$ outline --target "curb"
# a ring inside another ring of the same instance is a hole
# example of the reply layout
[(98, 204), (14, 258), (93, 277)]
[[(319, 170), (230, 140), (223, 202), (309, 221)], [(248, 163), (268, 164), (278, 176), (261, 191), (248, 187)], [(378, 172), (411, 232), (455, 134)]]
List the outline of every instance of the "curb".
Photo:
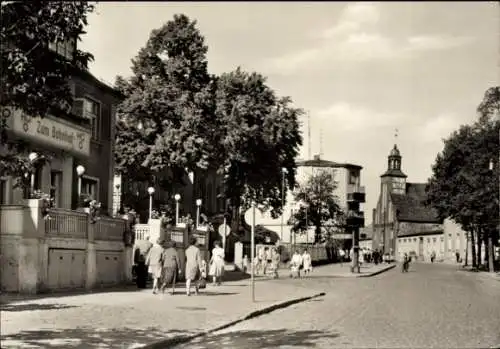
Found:
[(371, 277), (380, 274), (384, 272), (392, 269), (396, 267), (396, 264), (393, 264), (387, 267), (369, 274), (362, 274), (357, 277)]
[(288, 307), (292, 305), (320, 297), (325, 296), (326, 292), (322, 292), (310, 296), (292, 299), (290, 300), (274, 304), (264, 308), (252, 312), (238, 319), (219, 326), (214, 328), (190, 335), (174, 337), (144, 346), (141, 348), (148, 349), (162, 349), (171, 347), (189, 342), (196, 338), (205, 336), (218, 331), (228, 328), (244, 321), (270, 313), (276, 310)]

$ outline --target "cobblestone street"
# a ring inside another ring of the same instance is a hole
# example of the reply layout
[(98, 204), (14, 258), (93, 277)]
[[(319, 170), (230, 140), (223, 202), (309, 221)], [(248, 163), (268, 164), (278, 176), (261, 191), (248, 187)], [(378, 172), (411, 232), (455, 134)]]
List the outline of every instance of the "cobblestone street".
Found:
[(365, 347), (376, 348), (484, 348), (500, 345), (500, 283), (498, 279), (481, 274), (459, 271), (457, 266), (434, 264), (413, 264), (408, 274), (402, 274), (398, 268), (374, 277), (357, 279), (335, 278), (314, 274), (309, 279), (277, 281), (302, 287), (322, 289), (328, 292), (325, 297), (298, 304), (242, 323), (177, 348), (300, 348), (311, 347), (328, 349), (336, 347), (355, 348)]

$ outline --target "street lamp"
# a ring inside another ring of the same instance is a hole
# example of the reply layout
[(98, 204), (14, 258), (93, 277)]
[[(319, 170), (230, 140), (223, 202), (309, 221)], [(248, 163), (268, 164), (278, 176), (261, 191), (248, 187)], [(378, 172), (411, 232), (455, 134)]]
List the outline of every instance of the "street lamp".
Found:
[(78, 185), (77, 187), (78, 197), (79, 202), (80, 200), (82, 185), (82, 177), (85, 172), (85, 167), (81, 165), (79, 165), (76, 167), (76, 171), (78, 176)]
[[(35, 171), (33, 170), (31, 171), (30, 186), (30, 191), (33, 195), (34, 192), (35, 180)], [(34, 161), (38, 158), (38, 154), (34, 152), (33, 152), (29, 154), (28, 157), (29, 160), (33, 167), (33, 165)]]
[(196, 202), (197, 209), (196, 220), (196, 228), (198, 229), (199, 224), (200, 208), (201, 204), (202, 206), (202, 201), (201, 199), (197, 199)]
[(180, 194), (175, 194), (174, 198), (176, 202), (176, 212), (175, 225), (178, 226), (179, 214), (179, 201), (181, 198)]
[(285, 200), (284, 196), (285, 188), (285, 175), (287, 174), (287, 170), (286, 168), (282, 168), (281, 173), (282, 171), (282, 206), (281, 225), (280, 229), (281, 233), (281, 240), (283, 240), (284, 218), (284, 204)]
[(147, 192), (148, 190), (149, 198), (149, 219), (153, 218), (152, 217), (152, 213), (153, 199), (153, 195), (155, 192), (155, 191), (154, 187), (148, 187)]

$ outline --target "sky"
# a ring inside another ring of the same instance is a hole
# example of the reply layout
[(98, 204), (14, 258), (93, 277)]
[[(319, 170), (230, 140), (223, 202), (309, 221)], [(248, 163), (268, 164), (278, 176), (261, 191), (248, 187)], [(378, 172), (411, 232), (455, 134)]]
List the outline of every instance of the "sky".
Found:
[[(300, 157), (322, 153), (322, 158), (333, 161), (354, 163), (363, 166), (361, 181), (366, 188), (365, 221), (369, 225), (380, 190), (380, 176), (387, 168), (387, 156), (396, 141), (401, 152), (403, 172), (407, 173), (409, 182), (425, 182), (431, 175), (431, 167), (437, 155), (443, 148), (443, 140), (462, 124), (472, 122), (477, 118), (476, 109), (486, 89), (499, 84), (500, 22), (500, 6), (493, 2), (200, 2), (101, 2), (91, 17), (80, 47), (93, 53), (95, 60), (90, 67), (92, 74), (113, 84), (116, 75), (130, 76), (131, 60), (145, 44), (151, 32), (181, 12), (195, 20), (208, 46), (208, 66), (211, 73), (218, 74), (234, 70), (239, 66), (248, 71), (256, 71), (267, 76), (269, 85), (280, 95), (292, 97), (295, 106), (305, 109), (310, 117), (302, 117), (304, 144)], [(308, 124), (311, 136), (308, 141)]]

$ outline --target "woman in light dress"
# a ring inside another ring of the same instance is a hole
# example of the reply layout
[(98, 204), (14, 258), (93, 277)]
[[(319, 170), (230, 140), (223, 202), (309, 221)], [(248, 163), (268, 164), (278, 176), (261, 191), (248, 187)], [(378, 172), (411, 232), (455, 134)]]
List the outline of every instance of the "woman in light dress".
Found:
[(300, 270), (303, 264), (302, 256), (301, 255), (298, 250), (295, 250), (291, 260), (290, 265), (291, 272), (290, 277), (299, 277), (300, 279)]
[(214, 243), (214, 247), (212, 251), (212, 256), (209, 263), (210, 265), (209, 275), (213, 277), (213, 285), (220, 285), (222, 276), (224, 272), (224, 250), (221, 246), (220, 240)]
[(186, 249), (185, 253), (186, 259), (185, 273), (186, 281), (186, 295), (190, 296), (191, 287), (191, 283), (194, 282), (195, 284), (195, 293), (198, 294), (199, 290), (198, 280), (200, 279), (202, 265), (202, 261), (200, 249), (196, 246), (197, 242), (197, 237), (191, 236), (189, 240), (190, 246)]
[(312, 271), (312, 259), (307, 249), (304, 249), (302, 256), (303, 263), (304, 275), (306, 275)]

